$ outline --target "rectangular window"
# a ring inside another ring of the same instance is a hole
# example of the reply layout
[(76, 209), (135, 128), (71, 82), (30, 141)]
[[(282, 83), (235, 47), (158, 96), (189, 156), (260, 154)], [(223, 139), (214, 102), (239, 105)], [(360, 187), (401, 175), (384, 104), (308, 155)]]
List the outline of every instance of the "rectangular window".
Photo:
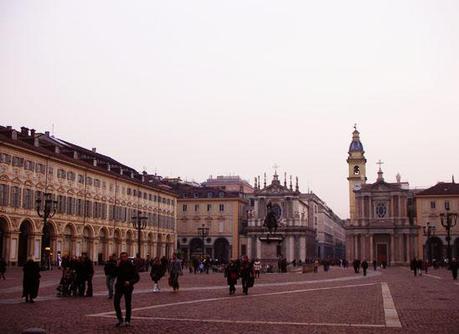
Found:
[(53, 167), (49, 166), (48, 167), (48, 175), (54, 175), (53, 172)]
[(33, 194), (31, 189), (24, 189), (23, 192), (23, 208), (26, 209), (33, 209)]
[(0, 163), (11, 164), (11, 155), (5, 153), (1, 153), (0, 156)]
[(58, 195), (58, 199), (57, 210), (58, 213), (63, 214), (66, 212), (66, 197), (62, 195)]
[(106, 182), (104, 181), (102, 181), (102, 189), (106, 189)]
[(224, 211), (224, 204), (220, 204), (219, 207), (219, 211), (222, 212)]
[(11, 189), (11, 206), (15, 208), (19, 208), (20, 206), (20, 188), (16, 186), (13, 186)]
[(33, 164), (35, 163), (29, 160), (25, 160), (24, 164), (24, 168), (25, 170), (34, 171), (35, 164)]
[(187, 205), (185, 204), (183, 204), (183, 207), (182, 211), (185, 212), (187, 211)]
[(449, 201), (445, 201), (444, 207), (445, 205), (445, 210), (449, 210), (450, 209), (450, 205)]
[(149, 201), (152, 201), (152, 194), (149, 194), (148, 197), (149, 197)]
[(83, 217), (83, 200), (81, 199), (77, 199), (76, 202), (76, 215), (81, 217), (82, 215)]
[(80, 174), (78, 176), (78, 183), (83, 184), (84, 184), (84, 176)]
[(12, 160), (12, 165), (15, 167), (23, 167), (24, 163), (24, 158), (20, 158), (16, 156), (14, 156)]
[(100, 188), (100, 180), (98, 179), (94, 179), (94, 187)]
[(435, 201), (431, 201), (430, 203), (431, 209), (435, 209), (436, 207), (436, 202)]
[(9, 186), (4, 184), (0, 184), (0, 206), (8, 206), (9, 188)]
[(74, 198), (70, 197), (67, 197), (67, 200), (66, 211), (68, 215), (73, 215), (75, 211), (74, 208), (75, 210)]
[(45, 172), (45, 167), (44, 165), (40, 163), (36, 163), (35, 167), (35, 171), (38, 173), (44, 174)]
[(92, 203), (88, 200), (86, 200), (85, 203), (85, 216), (89, 218), (92, 217)]
[(211, 204), (207, 204), (207, 210), (208, 212), (211, 211), (212, 205)]
[(147, 198), (147, 193), (144, 193), (143, 196), (144, 200), (148, 199)]
[(194, 209), (195, 212), (198, 212), (199, 210), (199, 204), (195, 204)]
[(131, 188), (127, 188), (127, 195), (131, 195)]
[(86, 184), (90, 186), (92, 186), (93, 182), (92, 178), (88, 176), (86, 178)]
[(72, 181), (76, 180), (75, 179), (75, 173), (71, 171), (67, 172), (67, 180)]

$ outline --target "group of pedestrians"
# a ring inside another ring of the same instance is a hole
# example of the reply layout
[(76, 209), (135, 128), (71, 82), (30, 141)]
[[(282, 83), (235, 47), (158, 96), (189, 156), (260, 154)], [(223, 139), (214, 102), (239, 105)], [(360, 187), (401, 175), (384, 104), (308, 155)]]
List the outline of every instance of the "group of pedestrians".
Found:
[[(231, 260), (229, 264), (226, 266), (224, 274), (227, 279), (227, 283), (229, 286), (229, 294), (234, 295), (236, 291), (235, 287), (239, 278), (241, 278), (242, 284), (243, 292), (246, 296), (248, 293), (248, 289), (254, 286), (255, 278), (256, 277), (255, 262), (260, 260), (253, 261), (249, 261), (248, 256), (243, 256), (241, 261), (237, 260)], [(259, 270), (258, 272), (258, 278), (259, 276)]]
[(62, 259), (62, 276), (57, 288), (58, 292), (58, 296), (66, 297), (67, 296), (81, 296), (92, 297), (93, 295), (93, 284), (92, 284), (94, 273), (94, 268), (93, 263), (86, 253), (83, 253), (80, 257), (76, 257), (71, 258), (67, 256)]

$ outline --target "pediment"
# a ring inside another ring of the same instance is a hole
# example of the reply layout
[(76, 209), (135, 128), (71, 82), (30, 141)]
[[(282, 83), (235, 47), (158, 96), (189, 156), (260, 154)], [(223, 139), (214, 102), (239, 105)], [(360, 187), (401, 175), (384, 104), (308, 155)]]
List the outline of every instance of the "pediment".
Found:
[(10, 182), (8, 181), (10, 181), (10, 179), (7, 175), (3, 174), (1, 175), (0, 176), (0, 181)]
[(33, 186), (33, 182), (29, 179), (27, 179), (24, 183), (25, 187), (26, 186), (32, 187)]
[(10, 181), (14, 184), (20, 185), (21, 184), (21, 180), (17, 177), (14, 178)]

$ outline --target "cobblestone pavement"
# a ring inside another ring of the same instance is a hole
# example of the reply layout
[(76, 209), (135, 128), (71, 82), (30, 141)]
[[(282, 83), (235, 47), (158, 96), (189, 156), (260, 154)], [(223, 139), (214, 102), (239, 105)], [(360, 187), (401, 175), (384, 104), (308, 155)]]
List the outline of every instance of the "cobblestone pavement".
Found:
[(459, 282), (452, 280), (450, 272), (444, 269), (432, 270), (420, 277), (415, 277), (407, 268), (396, 267), (374, 272), (370, 269), (366, 278), (361, 274), (354, 274), (353, 270), (334, 267), (328, 272), (311, 273), (263, 274), (246, 296), (241, 293), (241, 287), (237, 286), (236, 296), (229, 296), (226, 281), (221, 273), (197, 274), (186, 273), (180, 279), (180, 291), (175, 293), (165, 286), (166, 280), (161, 280), (162, 288), (160, 293), (153, 293), (151, 281), (147, 273), (141, 273), (141, 280), (136, 286), (133, 299), (133, 314), (131, 327), (116, 328), (112, 301), (108, 300), (102, 268), (98, 266), (94, 280), (95, 297), (56, 297), (56, 286), (62, 272), (58, 270), (43, 272), (39, 295), (34, 304), (25, 303), (21, 298), (22, 272), (17, 268), (9, 268), (6, 280), (0, 280), (0, 333), (21, 333), (25, 328), (36, 327), (43, 328), (49, 333), (187, 333), (195, 332), (210, 333), (410, 333), (459, 333)]

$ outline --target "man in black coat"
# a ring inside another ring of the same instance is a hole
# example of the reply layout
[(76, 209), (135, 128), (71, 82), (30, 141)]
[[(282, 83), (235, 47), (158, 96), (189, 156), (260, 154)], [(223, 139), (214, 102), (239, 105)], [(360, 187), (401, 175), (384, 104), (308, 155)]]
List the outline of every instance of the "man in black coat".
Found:
[[(132, 295), (135, 283), (139, 282), (139, 276), (137, 271), (134, 265), (129, 261), (127, 252), (122, 252), (120, 255), (120, 259), (119, 263), (117, 267), (117, 278), (115, 288), (114, 305), (118, 322), (115, 327), (129, 326), (131, 317), (131, 305)], [(121, 299), (124, 294), (125, 301), (126, 315), (124, 323), (123, 319), (120, 305)]]
[(361, 266), (363, 270), (363, 275), (366, 276), (368, 267), (368, 263), (365, 258), (364, 260), (361, 264)]
[(450, 268), (452, 272), (453, 279), (456, 280), (457, 280), (458, 274), (459, 263), (458, 262), (456, 259), (457, 258), (453, 258), (450, 264)]
[(37, 262), (35, 262), (30, 258), (23, 267), (23, 297), (25, 297), (27, 302), (34, 303), (33, 299), (37, 297), (38, 293), (40, 278), (41, 277), (40, 272), (40, 268)]
[(106, 284), (108, 291), (108, 297), (110, 300), (113, 296), (113, 288), (114, 284), (117, 274), (117, 267), (116, 256), (114, 253), (105, 264), (104, 267), (104, 273), (106, 277)]

